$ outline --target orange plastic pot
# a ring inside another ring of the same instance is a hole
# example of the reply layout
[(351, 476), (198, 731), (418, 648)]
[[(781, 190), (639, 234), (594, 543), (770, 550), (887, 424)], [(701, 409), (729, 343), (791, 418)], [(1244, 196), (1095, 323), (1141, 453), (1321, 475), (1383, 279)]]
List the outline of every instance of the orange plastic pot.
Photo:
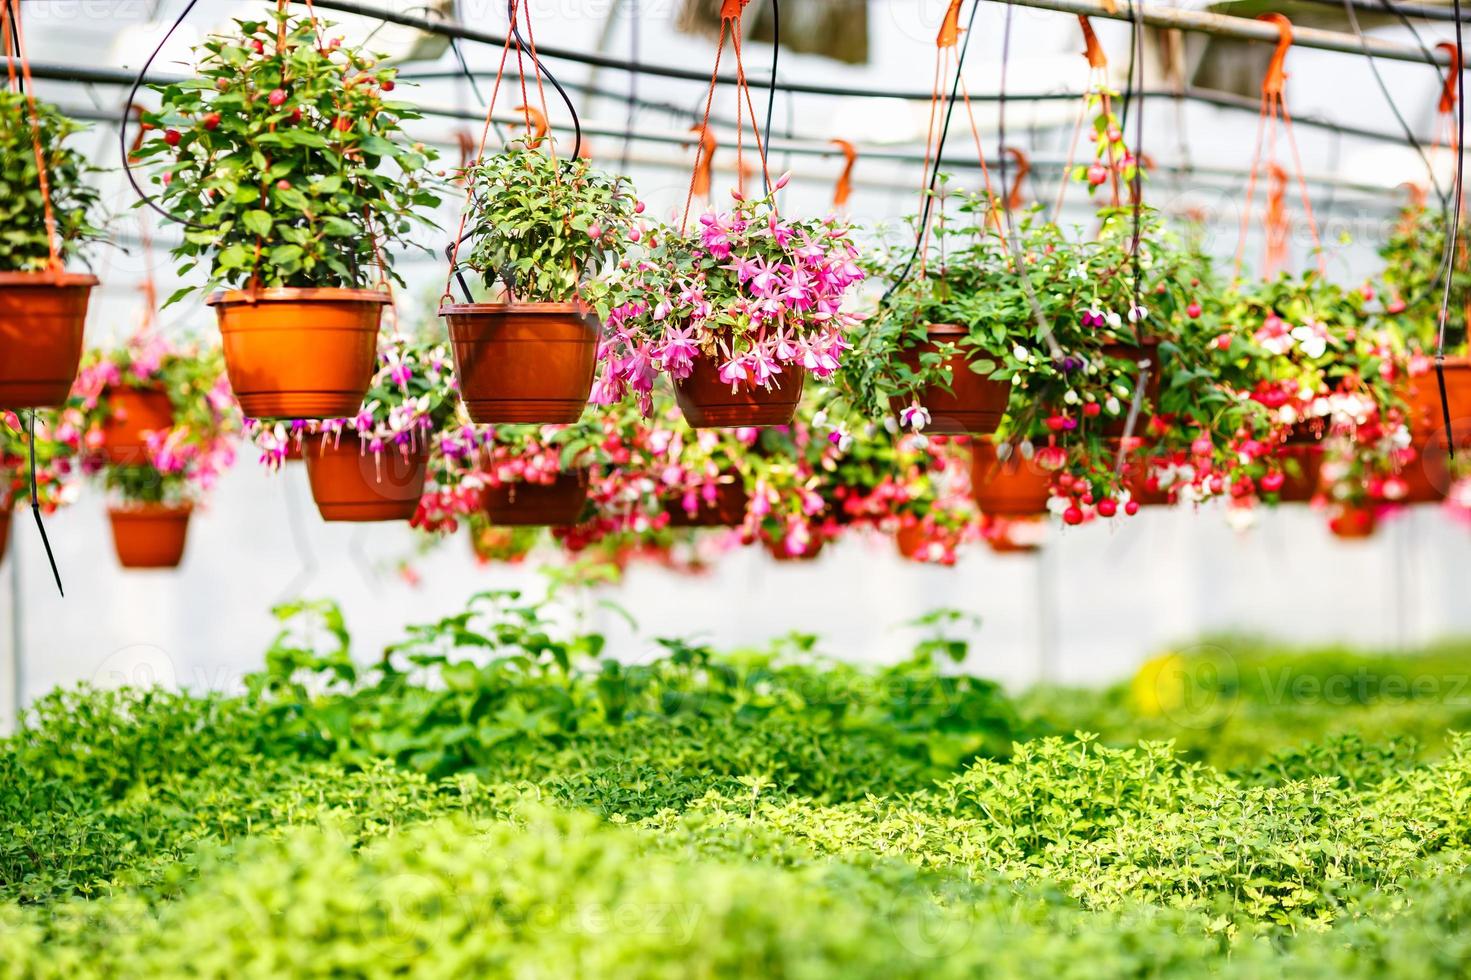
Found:
[(427, 452), (422, 446), (407, 455), (395, 447), (388, 447), (377, 453), (369, 452), (356, 432), (345, 431), (339, 435), (309, 435), (305, 442), (305, 461), (313, 497), (323, 520), (331, 522), (365, 522), (407, 520), (413, 517), (424, 488), (427, 468)]
[(1362, 540), (1372, 537), (1377, 527), (1377, 517), (1372, 509), (1360, 507), (1343, 507), (1329, 521), (1330, 530), (1335, 537), (1346, 540)]
[(1277, 455), (1283, 464), (1284, 482), (1277, 495), (1279, 503), (1308, 503), (1315, 497), (1319, 489), (1323, 459), (1323, 450), (1320, 445), (1310, 442), (1289, 442), (1277, 450)]
[(1046, 515), (1052, 475), (1034, 459), (1025, 459), (1019, 450), (1014, 450), (1006, 460), (999, 459), (995, 445), (988, 440), (980, 439), (972, 443), (972, 493), (983, 514), (990, 516), (1025, 517)]
[(1033, 543), (1019, 543), (1006, 536), (987, 538), (986, 543), (993, 553), (1000, 554), (1031, 554), (1040, 550), (1040, 545)]
[(579, 522), (587, 501), (588, 489), (586, 471), (562, 473), (550, 484), (525, 482), (507, 483), (485, 489), (484, 509), (492, 524), (504, 526), (570, 526)]
[[(938, 383), (926, 386), (917, 393), (918, 402), (929, 414), (930, 420), (925, 427), (926, 433), (989, 435), (997, 430), (1006, 412), (1012, 389), (1010, 382), (993, 380), (971, 370), (969, 357), (958, 351), (944, 363), (951, 373), (950, 388)], [(911, 370), (918, 370), (921, 355), (936, 350), (939, 344), (958, 341), (969, 333), (964, 326), (952, 324), (932, 324), (927, 329), (927, 342), (904, 352), (900, 357)], [(907, 406), (897, 397), (890, 404), (897, 414)]]
[(192, 509), (190, 505), (139, 504), (108, 508), (115, 549), (120, 565), (130, 569), (176, 568), (182, 561)]
[(794, 554), (788, 550), (784, 539), (776, 539), (764, 538), (763, 543), (769, 554), (776, 560), (782, 562), (802, 562), (814, 560), (819, 556), (826, 542), (825, 538), (814, 530), (801, 551)]
[(109, 462), (123, 466), (149, 463), (146, 432), (171, 429), (174, 423), (174, 408), (168, 396), (161, 388), (120, 387), (107, 389), (103, 394), (110, 408), (110, 413), (102, 428), (102, 449)]
[(356, 416), (374, 374), (379, 321), (390, 296), (385, 291), (335, 288), (272, 288), (214, 293), (205, 301), (216, 309), (230, 385), (246, 416), (257, 418), (325, 419)]
[(786, 366), (776, 380), (780, 387), (762, 387), (750, 379), (732, 385), (719, 380), (719, 364), (713, 357), (702, 355), (696, 357), (690, 376), (676, 383), (676, 400), (688, 424), (696, 428), (762, 427), (791, 424), (805, 381), (805, 370), (796, 366)]
[(77, 374), (83, 346), (84, 325), (91, 289), (99, 281), (91, 274), (0, 272), (0, 409), (59, 407), (65, 402)]
[[(1140, 417), (1136, 420), (1133, 435), (1139, 435), (1147, 425), (1150, 407), (1157, 409), (1162, 389), (1163, 374), (1159, 350), (1159, 342), (1155, 340), (1145, 340), (1137, 344), (1111, 343), (1103, 345), (1102, 352), (1108, 357), (1136, 363), (1141, 360), (1149, 360), (1149, 372), (1146, 382)], [(1126, 427), (1128, 403), (1125, 401), (1125, 410), (1118, 417), (1110, 419), (1104, 426), (1104, 435), (1117, 438), (1124, 436)]]
[(1444, 364), (1446, 397), (1443, 409), (1437, 376), (1433, 371), (1411, 379), (1400, 393), (1407, 403), (1409, 424), (1418, 456), (1401, 475), (1408, 483), (1410, 491), (1403, 503), (1428, 502), (1443, 499), (1454, 481), (1445, 428), (1445, 408), (1449, 409), (1456, 458), (1471, 457), (1471, 357), (1447, 357)]
[(505, 303), (445, 305), (438, 312), (446, 320), (458, 373), (461, 396), (472, 420), (479, 423), (569, 424), (578, 421), (587, 402), (594, 378), (600, 321), (580, 303)]
[(734, 527), (744, 523), (749, 497), (738, 475), (732, 481), (717, 484), (714, 501), (710, 502), (697, 492), (697, 506), (693, 514), (686, 510), (680, 497), (668, 501), (669, 527), (678, 528), (705, 527)]

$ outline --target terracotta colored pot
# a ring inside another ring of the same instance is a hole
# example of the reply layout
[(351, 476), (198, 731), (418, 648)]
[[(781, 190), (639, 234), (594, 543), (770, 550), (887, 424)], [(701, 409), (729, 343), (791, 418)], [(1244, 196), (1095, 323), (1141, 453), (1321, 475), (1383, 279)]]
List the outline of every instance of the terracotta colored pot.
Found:
[(1277, 495), (1279, 503), (1306, 503), (1311, 501), (1317, 493), (1321, 480), (1321, 472), (1324, 454), (1320, 445), (1313, 443), (1289, 443), (1277, 449), (1277, 456), (1283, 463), (1284, 483)]
[(586, 504), (588, 491), (586, 471), (578, 471), (571, 473), (561, 473), (552, 484), (521, 482), (487, 488), (484, 497), (484, 510), (493, 524), (504, 526), (571, 526), (579, 522)]
[(312, 493), (322, 520), (334, 522), (365, 522), (407, 520), (413, 517), (423, 491), (427, 469), (427, 451), (422, 447), (407, 455), (392, 446), (376, 454), (365, 450), (363, 442), (355, 432), (345, 431), (338, 438), (330, 435), (306, 436), (304, 454)]
[(993, 538), (987, 538), (986, 543), (993, 552), (999, 554), (1031, 554), (1040, 550), (1040, 545), (1033, 543), (1019, 543), (1005, 536)]
[(723, 428), (749, 426), (770, 426), (790, 424), (801, 396), (805, 379), (805, 369), (788, 365), (777, 379), (781, 387), (764, 388), (749, 379), (733, 387), (718, 379), (719, 366), (714, 358), (701, 355), (696, 357), (690, 377), (676, 383), (676, 400), (688, 424), (696, 428)]
[(698, 502), (695, 512), (691, 514), (685, 509), (681, 496), (668, 500), (669, 527), (678, 528), (705, 527), (735, 527), (744, 523), (749, 497), (740, 479), (737, 475), (732, 481), (717, 484), (713, 503), (706, 501), (702, 495), (697, 494)]
[(809, 538), (804, 550), (795, 554), (788, 551), (782, 539), (774, 540), (767, 538), (763, 538), (763, 544), (773, 559), (782, 562), (804, 562), (816, 559), (822, 551), (826, 541), (820, 534), (813, 532)]
[(115, 464), (126, 465), (147, 464), (149, 460), (145, 432), (171, 429), (174, 423), (174, 408), (168, 396), (161, 388), (120, 387), (107, 389), (103, 394), (110, 407), (110, 413), (102, 428), (102, 447), (108, 461)]
[(897, 549), (901, 557), (912, 560), (916, 559), (928, 540), (921, 523), (903, 524), (895, 533), (894, 538)]
[[(1410, 491), (1403, 503), (1430, 502), (1443, 499), (1454, 481), (1451, 460), (1448, 453), (1444, 416), (1437, 375), (1433, 372), (1410, 379), (1401, 393), (1408, 405), (1408, 420), (1418, 457), (1407, 466), (1401, 475), (1409, 485)], [(1444, 366), (1446, 405), (1449, 409), (1456, 459), (1471, 458), (1471, 357), (1447, 357)]]
[(383, 308), (390, 301), (387, 291), (333, 288), (272, 288), (253, 291), (216, 292), (205, 301), (216, 309), (229, 381), (246, 417), (324, 419), (356, 416), (375, 371), (378, 328)]
[(600, 328), (597, 316), (578, 303), (453, 304), (441, 307), (438, 314), (446, 319), (453, 350), (462, 398), (473, 421), (481, 423), (571, 424), (580, 418), (593, 385)]
[(1377, 527), (1377, 520), (1374, 511), (1368, 508), (1345, 507), (1329, 520), (1329, 527), (1334, 536), (1346, 540), (1362, 540), (1372, 537)]
[(125, 569), (177, 568), (183, 557), (192, 507), (188, 505), (141, 504), (108, 508), (115, 548), (120, 565)]
[[(918, 402), (929, 412), (930, 421), (924, 428), (925, 433), (987, 435), (996, 431), (1006, 413), (1012, 389), (1010, 382), (991, 380), (970, 369), (970, 358), (959, 352), (944, 362), (952, 374), (949, 390), (942, 384), (928, 385), (918, 393)], [(940, 343), (954, 342), (968, 335), (965, 327), (952, 324), (934, 324), (927, 327), (928, 341), (901, 354), (901, 358), (911, 370), (918, 370), (921, 355), (934, 351)], [(890, 403), (896, 415), (907, 406), (903, 399), (897, 398)]]
[(972, 493), (983, 514), (991, 516), (1022, 517), (1046, 515), (1050, 493), (1051, 475), (1034, 460), (1024, 459), (1017, 449), (1004, 462), (998, 458), (995, 445), (988, 440), (979, 439), (972, 442)]
[[(1103, 353), (1109, 357), (1136, 362), (1143, 359), (1149, 360), (1150, 365), (1145, 387), (1145, 400), (1142, 404), (1140, 415), (1136, 422), (1133, 435), (1140, 435), (1149, 421), (1150, 405), (1157, 410), (1162, 389), (1163, 373), (1158, 341), (1146, 340), (1136, 344), (1110, 343), (1103, 346)], [(1124, 409), (1118, 417), (1109, 419), (1104, 426), (1104, 434), (1111, 437), (1123, 437), (1126, 427), (1129, 402), (1121, 399), (1124, 403)]]
[(0, 509), (0, 561), (3, 561), (8, 548), (8, 542), (12, 518), (12, 513), (9, 508)]
[(92, 275), (73, 274), (0, 272), (0, 409), (59, 407), (65, 402), (77, 374), (83, 346), (83, 332), (91, 288), (99, 281)]

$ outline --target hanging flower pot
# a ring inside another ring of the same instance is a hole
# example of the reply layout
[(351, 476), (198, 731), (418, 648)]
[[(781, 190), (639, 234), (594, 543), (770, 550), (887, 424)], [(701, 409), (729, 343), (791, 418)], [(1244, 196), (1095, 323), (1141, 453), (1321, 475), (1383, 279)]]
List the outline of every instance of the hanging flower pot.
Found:
[(715, 484), (713, 500), (707, 499), (702, 489), (693, 490), (695, 506), (693, 513), (686, 508), (686, 500), (682, 497), (672, 498), (666, 507), (669, 518), (668, 526), (672, 528), (716, 527), (736, 527), (744, 522), (749, 499), (746, 489), (738, 475), (728, 481)]
[(205, 301), (216, 309), (230, 383), (244, 414), (248, 417), (318, 419), (349, 417), (357, 413), (375, 371), (379, 321), (390, 296), (384, 291), (363, 289), (282, 287), (254, 291), (242, 290), (215, 293)]
[(526, 481), (508, 482), (485, 489), (484, 509), (492, 524), (509, 527), (526, 526), (570, 526), (579, 522), (587, 501), (588, 491), (588, 474), (584, 469), (568, 473), (559, 473), (552, 483), (539, 483)]
[(1426, 502), (1443, 499), (1454, 482), (1445, 426), (1445, 411), (1449, 409), (1456, 458), (1471, 455), (1471, 357), (1446, 357), (1444, 364), (1445, 405), (1442, 404), (1438, 377), (1434, 371), (1411, 378), (1400, 393), (1407, 404), (1407, 422), (1414, 440), (1416, 457), (1401, 474), (1410, 488), (1404, 502)]
[(801, 397), (806, 373), (801, 367), (790, 364), (770, 386), (763, 386), (748, 378), (731, 383), (721, 380), (719, 366), (714, 358), (702, 354), (695, 357), (689, 375), (675, 384), (676, 398), (680, 409), (689, 425), (695, 428), (763, 427), (790, 424)]
[(102, 393), (107, 405), (107, 415), (102, 425), (102, 448), (108, 462), (121, 465), (147, 463), (149, 459), (146, 433), (171, 430), (174, 424), (174, 409), (168, 394), (162, 388), (121, 386), (107, 389)]
[(1346, 540), (1362, 540), (1372, 537), (1377, 527), (1377, 519), (1373, 509), (1366, 507), (1344, 505), (1329, 519), (1329, 527), (1335, 537)]
[(895, 544), (900, 556), (906, 559), (916, 561), (921, 560), (921, 553), (930, 539), (921, 523), (917, 522), (900, 525), (894, 536)]
[(51, 272), (0, 272), (0, 409), (59, 407), (65, 402), (77, 373), (83, 346), (83, 329), (91, 288), (99, 282), (94, 276)]
[(571, 424), (580, 418), (592, 387), (598, 346), (599, 324), (597, 316), (578, 302), (510, 303), (445, 305), (438, 312), (447, 322), (460, 384), (461, 397), (472, 420), (478, 423)]
[[(1311, 501), (1319, 490), (1324, 453), (1322, 446), (1313, 442), (1289, 442), (1277, 450), (1277, 458), (1280, 464), (1280, 482), (1276, 497), (1280, 503), (1306, 503)], [(1269, 485), (1264, 478), (1263, 488), (1267, 489)]]
[(763, 537), (763, 543), (769, 554), (776, 560), (782, 562), (804, 562), (816, 559), (823, 549), (827, 539), (814, 529), (805, 542), (794, 551), (787, 538), (777, 538)]
[(193, 509), (191, 504), (174, 505), (141, 503), (109, 507), (109, 515), (117, 557), (122, 567), (130, 569), (175, 568), (181, 563), (185, 548), (189, 521)]
[(323, 520), (335, 522), (364, 522), (406, 520), (412, 518), (424, 489), (427, 467), (427, 453), (422, 444), (406, 454), (398, 448), (390, 445), (375, 453), (371, 451), (357, 433), (348, 430), (337, 434), (315, 434), (308, 437), (305, 452), (307, 470), (313, 497)]
[(983, 514), (991, 516), (1014, 517), (1042, 516), (1047, 513), (1050, 496), (1051, 474), (1039, 464), (1035, 457), (1028, 459), (1015, 447), (1007, 459), (1000, 460), (996, 446), (988, 440), (978, 439), (972, 443), (972, 493)]
[[(1006, 413), (1013, 385), (1007, 380), (994, 380), (972, 370), (970, 358), (964, 352), (958, 351), (943, 363), (951, 371), (949, 388), (937, 382), (926, 386), (916, 393), (915, 399), (930, 417), (922, 429), (931, 434), (962, 434), (987, 435), (996, 431)], [(899, 356), (911, 371), (919, 371), (922, 355), (935, 351), (941, 343), (953, 343), (967, 336), (969, 330), (957, 324), (932, 324), (927, 327), (927, 341), (922, 345), (902, 351)], [(897, 415), (908, 407), (902, 397), (891, 399), (891, 407)]]

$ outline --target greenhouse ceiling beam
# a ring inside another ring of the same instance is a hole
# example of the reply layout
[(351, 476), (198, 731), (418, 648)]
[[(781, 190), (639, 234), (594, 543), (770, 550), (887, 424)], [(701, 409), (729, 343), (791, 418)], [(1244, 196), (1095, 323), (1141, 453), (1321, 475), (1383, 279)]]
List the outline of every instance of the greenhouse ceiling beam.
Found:
[[(1278, 28), (1269, 22), (1200, 10), (1146, 5), (1138, 5), (1138, 14), (1144, 25), (1250, 41), (1258, 41), (1275, 44), (1279, 38)], [(1378, 59), (1449, 66), (1449, 55), (1432, 48), (1430, 60), (1418, 46), (1343, 32), (1293, 25), (1293, 47), (1328, 51), (1363, 56), (1367, 53)], [(1101, 0), (991, 0), (1037, 9), (1129, 22), (1132, 18), (1130, 5), (1110, 5)]]
[[(133, 72), (119, 69), (48, 63), (38, 63), (31, 66), (34, 77), (46, 80), (94, 84), (131, 86), (136, 77)], [(1143, 98), (1169, 100), (1184, 98), (1191, 101), (1222, 108), (1258, 111), (1259, 105), (1256, 100), (1228, 93), (1196, 88), (1187, 88), (1179, 92), (1171, 90), (1147, 90), (1140, 94)], [(1403, 135), (1338, 123), (1310, 115), (1294, 116), (1294, 124), (1314, 127), (1338, 134), (1399, 145), (1407, 145)], [(1082, 98), (1083, 92), (1058, 93), (1015, 93), (1006, 97), (1017, 102), (1052, 101)], [(402, 78), (425, 80), (464, 76), (462, 72), (403, 73)], [(145, 81), (151, 84), (165, 84), (183, 80), (183, 75), (150, 72)], [(674, 108), (654, 103), (647, 108), (659, 110)], [(972, 102), (984, 100), (980, 93), (971, 93)], [(620, 129), (615, 133), (594, 134), (623, 137), (624, 131)], [(596, 94), (622, 98), (611, 93), (600, 92)], [(1431, 140), (1427, 137), (1420, 141), (1428, 144)], [(929, 101), (929, 94), (924, 94), (923, 101)]]
[[(1202, 11), (1139, 5), (1140, 17), (1146, 25), (1256, 41), (1274, 42), (1279, 38), (1276, 27), (1263, 21)], [(1294, 27), (1294, 46), (1363, 56), (1366, 52), (1377, 58), (1427, 64), (1426, 54), (1419, 47), (1373, 37), (1360, 38), (1354, 34), (1306, 27)], [(503, 47), (506, 37), (445, 21), (371, 7), (353, 0), (312, 0), (312, 6), (390, 22), (435, 34)], [(598, 67), (709, 84), (710, 74), (700, 70), (674, 68), (539, 44), (536, 51), (540, 55)], [(750, 75), (744, 80), (752, 87), (840, 97), (930, 98), (930, 94), (897, 93), (875, 89), (772, 80)], [(1040, 9), (1125, 21), (1130, 20), (1129, 7), (1111, 7), (1100, 0), (995, 0)], [(1433, 49), (1431, 61), (1438, 65), (1449, 65), (1448, 55)], [(727, 73), (718, 77), (723, 84), (736, 84), (735, 75)]]

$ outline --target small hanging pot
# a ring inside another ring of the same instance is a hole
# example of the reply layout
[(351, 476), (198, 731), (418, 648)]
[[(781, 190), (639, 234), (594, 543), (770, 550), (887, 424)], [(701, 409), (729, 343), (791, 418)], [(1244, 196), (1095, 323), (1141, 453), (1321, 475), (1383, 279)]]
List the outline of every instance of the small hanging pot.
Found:
[(91, 289), (99, 281), (92, 275), (49, 272), (0, 272), (0, 410), (63, 406), (77, 375), (83, 344), (84, 325)]
[(577, 470), (569, 473), (560, 473), (552, 483), (515, 482), (487, 488), (484, 495), (484, 510), (492, 524), (503, 526), (570, 526), (579, 523), (587, 501), (588, 491), (588, 475), (586, 470)]
[(782, 562), (804, 562), (816, 559), (822, 551), (826, 541), (825, 537), (814, 529), (807, 541), (799, 552), (791, 552), (787, 547), (784, 538), (763, 538), (764, 545), (770, 555), (776, 560)]
[(386, 291), (369, 289), (284, 287), (214, 293), (205, 302), (216, 309), (229, 381), (244, 414), (257, 419), (319, 419), (356, 416), (375, 371), (378, 330), (382, 312), (391, 299)]
[(667, 503), (668, 527), (675, 528), (717, 527), (735, 527), (744, 523), (749, 497), (739, 475), (734, 475), (731, 480), (717, 484), (713, 501), (707, 501), (702, 492), (696, 491), (697, 506), (693, 513), (686, 510), (682, 497), (671, 498)]
[(443, 305), (438, 314), (446, 320), (452, 345), (462, 399), (472, 420), (477, 423), (570, 424), (580, 419), (593, 385), (600, 329), (598, 317), (581, 303), (511, 303)]
[(1277, 450), (1276, 455), (1281, 462), (1284, 482), (1277, 494), (1279, 503), (1309, 503), (1316, 495), (1320, 486), (1324, 452), (1320, 444), (1304, 437), (1303, 441), (1289, 441)]
[(185, 548), (192, 505), (132, 504), (109, 507), (109, 514), (115, 549), (120, 565), (126, 569), (176, 569), (181, 562)]
[(368, 451), (357, 432), (345, 431), (339, 435), (315, 434), (306, 437), (304, 453), (312, 494), (323, 520), (333, 522), (365, 522), (407, 520), (413, 517), (423, 492), (427, 469), (427, 452), (422, 444), (407, 454), (391, 445), (376, 453)]
[(1372, 537), (1377, 527), (1377, 518), (1373, 509), (1366, 507), (1343, 506), (1329, 519), (1329, 527), (1334, 536), (1343, 540), (1363, 540)]
[(1005, 517), (1029, 517), (1047, 515), (1050, 496), (1051, 474), (1034, 459), (1026, 459), (1016, 447), (1004, 462), (998, 456), (996, 446), (987, 439), (977, 439), (972, 442), (972, 493), (982, 513), (988, 516)]
[(160, 387), (126, 387), (107, 388), (102, 396), (108, 403), (110, 412), (102, 427), (102, 449), (109, 463), (121, 465), (145, 464), (149, 462), (146, 432), (172, 429), (174, 422), (174, 407), (167, 393)]
[[(1012, 389), (1010, 382), (993, 380), (971, 370), (970, 359), (959, 351), (945, 362), (951, 373), (950, 386), (934, 383), (922, 388), (916, 396), (919, 403), (931, 418), (924, 428), (925, 433), (949, 435), (967, 434), (988, 435), (995, 432), (1006, 414)], [(912, 370), (917, 372), (922, 354), (935, 351), (940, 344), (956, 342), (967, 335), (966, 327), (954, 324), (932, 324), (927, 327), (927, 341), (902, 352), (899, 358)], [(891, 409), (897, 414), (907, 407), (902, 397), (891, 398)]]
[(775, 381), (780, 386), (764, 387), (749, 379), (732, 385), (719, 379), (719, 365), (715, 358), (702, 354), (695, 356), (690, 376), (676, 383), (676, 400), (688, 424), (695, 428), (763, 427), (790, 424), (802, 394), (806, 371), (800, 367), (787, 365)]
[(1471, 357), (1446, 357), (1443, 365), (1446, 390), (1445, 406), (1442, 405), (1438, 378), (1434, 371), (1410, 379), (1400, 393), (1407, 404), (1407, 418), (1417, 455), (1401, 475), (1410, 489), (1403, 503), (1433, 502), (1444, 498), (1454, 480), (1445, 427), (1445, 408), (1449, 409), (1456, 458), (1471, 455)]

